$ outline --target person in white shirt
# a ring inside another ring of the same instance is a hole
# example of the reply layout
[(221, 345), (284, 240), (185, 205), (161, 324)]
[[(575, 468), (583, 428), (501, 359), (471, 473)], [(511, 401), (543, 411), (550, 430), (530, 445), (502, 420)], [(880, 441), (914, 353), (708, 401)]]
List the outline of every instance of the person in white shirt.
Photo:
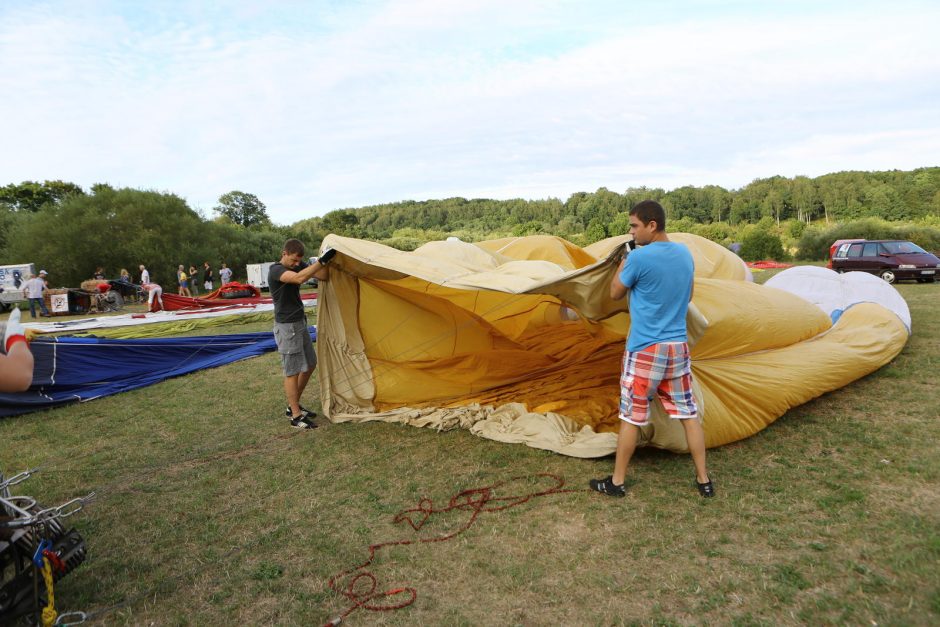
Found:
[(42, 317), (49, 317), (50, 314), (44, 302), (43, 293), (47, 288), (45, 281), (47, 274), (46, 270), (41, 270), (38, 276), (36, 276), (27, 281), (24, 288), (28, 298), (31, 317), (36, 319), (36, 305), (38, 304)]
[(143, 263), (139, 267), (141, 273), (141, 277), (140, 281), (142, 285), (143, 284), (150, 283), (150, 274)]
[(223, 286), (231, 281), (232, 274), (232, 270), (223, 262), (219, 271), (220, 278)]

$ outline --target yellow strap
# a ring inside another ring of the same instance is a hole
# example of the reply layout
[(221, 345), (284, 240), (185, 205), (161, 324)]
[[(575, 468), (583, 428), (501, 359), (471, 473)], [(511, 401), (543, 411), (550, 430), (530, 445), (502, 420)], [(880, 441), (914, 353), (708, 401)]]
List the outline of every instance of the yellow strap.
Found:
[(46, 607), (42, 611), (41, 617), (43, 627), (52, 627), (56, 621), (57, 615), (54, 606), (54, 594), (52, 570), (51, 564), (48, 558), (43, 557), (43, 567), (42, 572), (46, 587), (48, 602)]

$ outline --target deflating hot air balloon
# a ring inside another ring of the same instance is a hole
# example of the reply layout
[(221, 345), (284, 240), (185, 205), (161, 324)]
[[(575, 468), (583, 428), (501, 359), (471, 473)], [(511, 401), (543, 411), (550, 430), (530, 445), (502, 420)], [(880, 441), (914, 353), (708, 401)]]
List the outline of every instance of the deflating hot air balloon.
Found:
[[(617, 443), (620, 364), (630, 323), (627, 301), (611, 301), (608, 287), (630, 236), (615, 237), (581, 248), (554, 236), (533, 236), (472, 243), (457, 241), (431, 242), (412, 252), (402, 252), (377, 243), (329, 235), (323, 245), (337, 250), (329, 282), (321, 282), (318, 325), (318, 371), (324, 411), (333, 422), (378, 420), (441, 429), (464, 427), (483, 437), (538, 447), (581, 458), (612, 454)], [(783, 272), (765, 285), (754, 284), (744, 263), (732, 252), (703, 238), (672, 232), (669, 239), (689, 246), (696, 263), (694, 294), (688, 318), (695, 392), (709, 448), (748, 438), (797, 405), (841, 387), (887, 364), (901, 351), (909, 336), (910, 318), (906, 304), (892, 287), (814, 267), (808, 279), (799, 267)], [(682, 426), (668, 419), (656, 400), (650, 426), (642, 429), (640, 444), (682, 453), (687, 450)]]

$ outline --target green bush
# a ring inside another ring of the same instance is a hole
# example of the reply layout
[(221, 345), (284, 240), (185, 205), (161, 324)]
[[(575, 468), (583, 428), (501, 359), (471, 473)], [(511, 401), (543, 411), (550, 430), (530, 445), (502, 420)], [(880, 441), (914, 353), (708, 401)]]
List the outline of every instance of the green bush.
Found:
[(608, 235), (605, 227), (601, 220), (596, 218), (591, 220), (584, 235), (587, 242), (592, 243), (605, 239)]
[(416, 249), (427, 242), (425, 240), (414, 237), (394, 237), (380, 240), (380, 243), (399, 250), (408, 252), (416, 250)]
[(897, 228), (898, 235), (898, 239), (904, 239), (909, 240), (920, 246), (929, 252), (940, 253), (940, 228), (932, 226), (922, 225), (904, 225)]
[(512, 230), (513, 235), (519, 237), (531, 235), (543, 234), (547, 232), (544, 224), (536, 221), (531, 221), (524, 223), (515, 225)]
[(748, 229), (742, 238), (739, 256), (746, 261), (769, 260), (782, 260), (787, 258), (780, 237), (771, 231), (760, 228)]
[(695, 225), (690, 232), (720, 244), (726, 247), (736, 240), (736, 229), (727, 223), (714, 223)]
[(667, 231), (672, 232), (692, 233), (696, 225), (694, 221), (687, 217), (677, 218), (678, 219), (667, 220)]

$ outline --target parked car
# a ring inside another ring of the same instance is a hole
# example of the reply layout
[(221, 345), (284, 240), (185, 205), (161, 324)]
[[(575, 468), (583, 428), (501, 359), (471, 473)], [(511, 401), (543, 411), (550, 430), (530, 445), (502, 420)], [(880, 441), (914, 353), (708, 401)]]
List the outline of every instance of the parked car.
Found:
[(830, 261), (832, 269), (838, 272), (855, 271), (862, 271), (877, 275), (889, 283), (893, 283), (898, 280), (915, 280), (926, 283), (933, 283), (940, 266), (940, 258), (926, 251), (912, 242), (900, 240), (863, 240), (842, 242), (835, 248)]
[(827, 264), (827, 268), (833, 269), (832, 261), (835, 254), (836, 250), (844, 244), (848, 242), (862, 242), (866, 240), (857, 238), (855, 239), (841, 239), (837, 240), (830, 246), (829, 253), (829, 260)]

